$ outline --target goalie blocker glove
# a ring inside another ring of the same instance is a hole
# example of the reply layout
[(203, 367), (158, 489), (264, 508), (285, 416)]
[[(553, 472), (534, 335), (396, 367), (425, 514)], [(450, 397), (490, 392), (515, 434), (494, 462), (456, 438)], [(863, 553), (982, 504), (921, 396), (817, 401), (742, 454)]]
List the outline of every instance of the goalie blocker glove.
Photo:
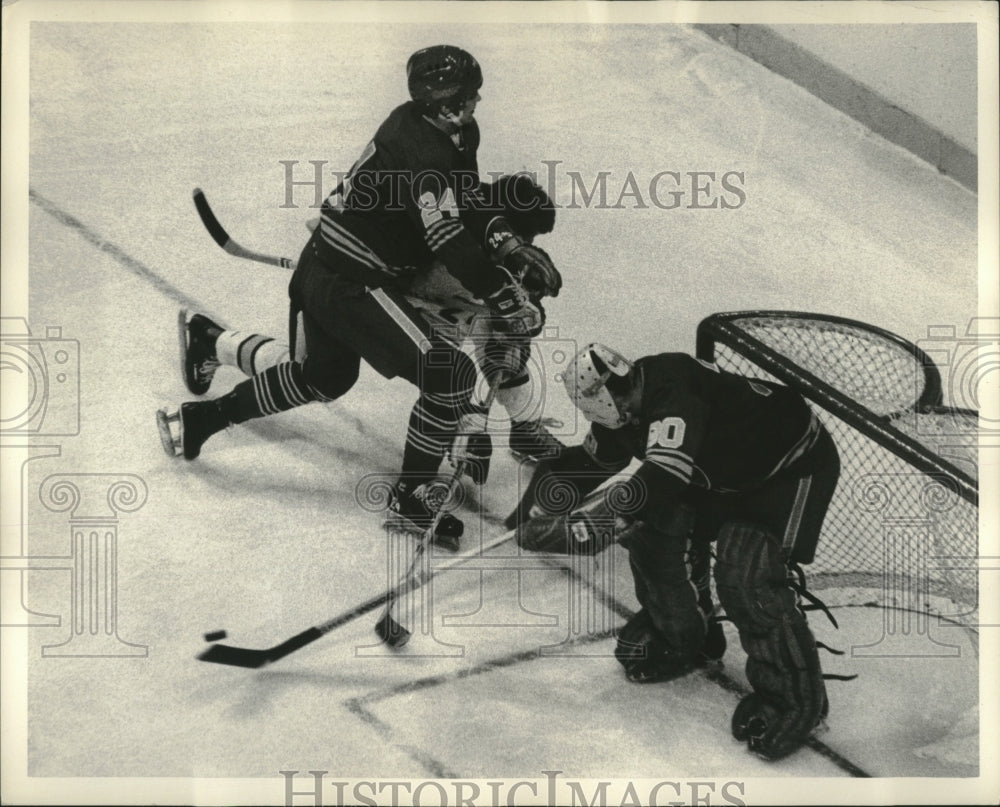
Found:
[(628, 517), (617, 513), (607, 504), (606, 495), (596, 497), (569, 513), (552, 515), (537, 507), (539, 514), (532, 516), (518, 528), (517, 542), (522, 548), (532, 551), (572, 555), (596, 555), (624, 537), (633, 526), (633, 521)]

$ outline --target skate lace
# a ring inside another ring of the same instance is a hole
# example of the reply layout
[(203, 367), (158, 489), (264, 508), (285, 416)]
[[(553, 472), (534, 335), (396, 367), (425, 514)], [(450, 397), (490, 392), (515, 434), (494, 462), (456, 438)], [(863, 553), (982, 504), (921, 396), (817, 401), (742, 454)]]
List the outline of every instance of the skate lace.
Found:
[(443, 506), (449, 497), (449, 486), (441, 482), (421, 483), (411, 491), (406, 492), (403, 497), (419, 503), (426, 509), (429, 514), (433, 514)]
[(195, 375), (201, 380), (207, 380), (212, 378), (221, 364), (216, 358), (207, 358), (194, 365)]
[(541, 455), (561, 452), (564, 447), (561, 441), (552, 435), (541, 420), (522, 424), (515, 424), (511, 430), (511, 441), (514, 448), (525, 453), (537, 453)]

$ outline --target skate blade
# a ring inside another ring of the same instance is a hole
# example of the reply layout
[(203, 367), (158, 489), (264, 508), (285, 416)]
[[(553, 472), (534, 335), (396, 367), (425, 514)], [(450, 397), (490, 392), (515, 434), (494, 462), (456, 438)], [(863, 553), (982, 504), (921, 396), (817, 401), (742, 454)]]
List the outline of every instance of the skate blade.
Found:
[(200, 382), (194, 377), (188, 375), (189, 366), (188, 357), (190, 346), (189, 320), (190, 310), (182, 307), (178, 313), (178, 334), (179, 356), (179, 366), (182, 380), (188, 391), (195, 395), (202, 396), (208, 393), (211, 383), (211, 379), (207, 382)]
[(548, 454), (544, 456), (539, 456), (526, 453), (520, 451), (509, 447), (510, 454), (520, 463), (538, 464), (548, 459), (553, 459), (556, 455), (555, 453)]
[(441, 549), (454, 553), (459, 551), (461, 535), (456, 536), (437, 534), (429, 534), (429, 528), (422, 528), (400, 514), (391, 511), (385, 515), (382, 525), (383, 529), (413, 535), (418, 541), (429, 539), (429, 543)]
[(422, 528), (400, 514), (392, 511), (388, 511), (385, 516), (382, 525), (383, 529), (412, 534), (418, 537), (422, 537), (428, 532), (427, 528)]
[(183, 435), (183, 423), (180, 417), (179, 409), (169, 413), (164, 407), (156, 412), (157, 425), (162, 447), (169, 457), (178, 457), (183, 455), (182, 441)]
[[(520, 462), (527, 462), (536, 464), (548, 459), (556, 457), (556, 453), (549, 453), (543, 456), (533, 455), (508, 446), (511, 455)], [(545, 416), (541, 418), (540, 423), (546, 428), (550, 430), (560, 430), (564, 428), (564, 422), (557, 418)]]
[(188, 336), (187, 331), (188, 309), (180, 308), (178, 314), (178, 318), (177, 322), (178, 328), (179, 354), (179, 366), (182, 380), (186, 387), (191, 391), (189, 382), (187, 376), (186, 368), (188, 347)]

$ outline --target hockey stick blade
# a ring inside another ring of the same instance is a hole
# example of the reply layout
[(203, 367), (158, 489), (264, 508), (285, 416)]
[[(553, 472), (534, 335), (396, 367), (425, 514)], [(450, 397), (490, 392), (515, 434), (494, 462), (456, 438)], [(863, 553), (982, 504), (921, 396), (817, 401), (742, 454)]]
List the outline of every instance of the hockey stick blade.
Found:
[(193, 198), (196, 209), (203, 224), (213, 239), (219, 246), (228, 251), (227, 247), (230, 240), (229, 236), (216, 217), (207, 201), (204, 192), (199, 188), (195, 188), (193, 192)]
[(198, 660), (225, 665), (256, 669), (263, 667), (287, 655), (321, 637), (324, 633), (318, 627), (312, 627), (274, 647), (267, 649), (251, 649), (222, 644), (213, 644), (197, 656)]
[(334, 629), (350, 622), (378, 608), (386, 603), (393, 593), (387, 591), (319, 625), (311, 627), (275, 646), (264, 649), (244, 648), (221, 644), (213, 644), (197, 656), (198, 660), (225, 665), (256, 669), (267, 665), (288, 655), (320, 638)]
[(202, 189), (196, 187), (193, 192), (193, 200), (200, 219), (210, 235), (217, 244), (230, 255), (288, 269), (295, 269), (295, 262), (288, 258), (268, 255), (248, 249), (233, 240), (219, 221), (212, 210)]

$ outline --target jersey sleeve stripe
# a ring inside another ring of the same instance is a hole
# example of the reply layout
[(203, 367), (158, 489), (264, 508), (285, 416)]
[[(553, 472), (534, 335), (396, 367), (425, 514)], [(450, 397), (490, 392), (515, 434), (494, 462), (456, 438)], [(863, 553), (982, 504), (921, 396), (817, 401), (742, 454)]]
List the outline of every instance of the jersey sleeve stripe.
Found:
[(815, 445), (820, 433), (820, 425), (816, 415), (812, 412), (806, 431), (766, 477), (769, 478), (783, 469), (788, 467), (805, 454)]
[(347, 255), (354, 260), (367, 268), (375, 270), (391, 276), (397, 276), (402, 270), (398, 267), (393, 267), (385, 263), (366, 245), (352, 234), (328, 218), (323, 217), (320, 224), (322, 237), (330, 246)]
[(431, 250), (436, 252), (446, 243), (463, 231), (464, 227), (459, 220), (451, 219), (445, 219), (430, 226), (425, 233), (425, 240)]
[(693, 465), (689, 462), (685, 462), (673, 457), (668, 457), (655, 453), (647, 453), (646, 457), (646, 461), (650, 462), (679, 478), (687, 484), (691, 481), (693, 474)]
[(654, 453), (664, 456), (671, 457), (675, 457), (683, 461), (693, 462), (693, 459), (690, 454), (682, 450), (666, 448), (658, 445), (655, 445), (647, 449), (647, 454)]

